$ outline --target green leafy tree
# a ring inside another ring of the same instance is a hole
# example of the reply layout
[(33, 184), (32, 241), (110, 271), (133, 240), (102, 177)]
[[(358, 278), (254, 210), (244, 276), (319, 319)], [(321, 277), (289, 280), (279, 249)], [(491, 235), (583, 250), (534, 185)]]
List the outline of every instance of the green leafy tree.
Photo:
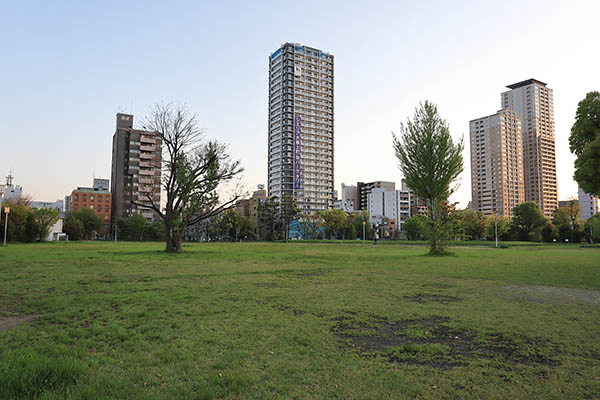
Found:
[(321, 231), (323, 226), (323, 222), (320, 216), (315, 214), (305, 214), (300, 217), (299, 222), (299, 227), (301, 238), (310, 240), (314, 239), (321, 239)]
[[(0, 229), (0, 237), (4, 239), (4, 221), (5, 215), (3, 211), (5, 207), (9, 207), (10, 211), (8, 215), (7, 238), (7, 241), (12, 242), (23, 242), (30, 241), (27, 229), (29, 216), (34, 213), (28, 205), (28, 198), (21, 198), (16, 201), (14, 200), (7, 200), (2, 203), (2, 229)], [(30, 230), (32, 225), (33, 221), (29, 222)]]
[(486, 232), (486, 236), (488, 240), (495, 240), (496, 234), (496, 227), (499, 240), (503, 239), (510, 228), (510, 219), (511, 218), (493, 215), (488, 217), (486, 222), (487, 226)]
[(576, 114), (576, 121), (571, 130), (569, 141), (571, 150), (576, 156), (574, 177), (584, 192), (600, 196), (600, 160), (600, 92), (594, 91), (587, 94), (585, 98), (579, 102)]
[(84, 227), (83, 238), (86, 239), (90, 239), (93, 232), (97, 231), (101, 229), (103, 224), (101, 217), (97, 214), (95, 210), (87, 208), (83, 208), (83, 209), (76, 211), (70, 213), (82, 222)]
[[(367, 210), (363, 210), (359, 213), (353, 213), (352, 215), (353, 219), (352, 223), (353, 227), (357, 234), (357, 237), (363, 240), (371, 240), (373, 236), (372, 227), (370, 220), (370, 216)], [(364, 225), (365, 238), (363, 238), (363, 221)]]
[(418, 197), (424, 201), (428, 209), (430, 254), (443, 254), (445, 250), (445, 241), (448, 235), (448, 229), (444, 223), (447, 219), (448, 208), (443, 206), (447, 203), (448, 197), (458, 188), (452, 185), (463, 170), (463, 161), (462, 152), (464, 147), (462, 139), (456, 144), (452, 141), (447, 122), (439, 115), (436, 105), (426, 100), (416, 109), (413, 119), (407, 121), (406, 125), (401, 124), (400, 131), (400, 137), (393, 136), (394, 149), (399, 162), (399, 167), (404, 176), (405, 183)]
[(258, 207), (259, 221), (259, 231), (262, 240), (268, 240), (273, 241), (277, 240), (280, 225), (279, 210), (279, 202), (277, 196), (273, 196), (261, 201)]
[(336, 209), (328, 209), (328, 210), (319, 211), (318, 215), (323, 219), (325, 232), (329, 239), (337, 238), (342, 232), (346, 224), (347, 219), (346, 212), (342, 210)]
[(85, 228), (83, 223), (76, 217), (71, 213), (66, 216), (65, 221), (63, 227), (63, 232), (67, 234), (69, 239), (75, 241), (80, 240), (84, 238)]
[(423, 240), (427, 238), (427, 230), (428, 218), (423, 215), (416, 215), (406, 219), (404, 223), (404, 229), (406, 232), (408, 240)]
[(587, 239), (590, 243), (600, 243), (600, 214), (597, 214), (587, 219), (584, 224), (584, 232)]
[(44, 241), (48, 236), (50, 228), (57, 222), (60, 216), (60, 210), (53, 208), (52, 209), (46, 208), (42, 208), (34, 211), (35, 217), (37, 222), (38, 230), (37, 235), (39, 241)]
[(282, 198), (280, 206), (280, 217), (284, 233), (285, 242), (288, 243), (289, 239), (289, 234), (290, 226), (291, 222), (295, 219), (300, 215), (300, 211), (297, 206), (294, 198), (291, 193), (285, 193)]
[(27, 214), (24, 237), (22, 241), (30, 243), (36, 241), (37, 237), (38, 239), (39, 227), (34, 212), (31, 212)]
[(556, 232), (555, 226), (551, 222), (547, 222), (545, 226), (543, 227), (541, 231), (542, 239), (544, 242), (553, 242), (556, 238)]
[(469, 209), (464, 212), (463, 217), (463, 224), (465, 239), (470, 240), (482, 240), (486, 232), (488, 222), (484, 214), (480, 211)]
[(569, 200), (565, 206), (557, 208), (554, 214), (553, 223), (558, 231), (558, 235), (561, 241), (578, 242), (582, 240), (584, 235), (582, 231), (582, 227), (580, 221), (580, 211), (579, 202), (576, 200)]
[(513, 210), (512, 229), (514, 229), (518, 240), (528, 241), (541, 241), (541, 235), (540, 231), (545, 225), (547, 221), (543, 215), (538, 204), (534, 202), (523, 202), (516, 206)]

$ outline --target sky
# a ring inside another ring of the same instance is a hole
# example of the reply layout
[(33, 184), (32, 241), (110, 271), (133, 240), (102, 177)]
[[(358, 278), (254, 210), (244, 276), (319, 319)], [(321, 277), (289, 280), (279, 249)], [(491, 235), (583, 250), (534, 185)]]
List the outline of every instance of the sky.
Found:
[(458, 191), (450, 198), (465, 207), (470, 199), (469, 120), (492, 114), (500, 109), (500, 95), (507, 85), (531, 78), (541, 80), (554, 90), (557, 166), (559, 200), (577, 196), (577, 185), (573, 180), (573, 159), (567, 141), (578, 104), (590, 90), (600, 90), (600, 57), (597, 27), (600, 1), (370, 1), (275, 1), (271, 2), (199, 1), (109, 1), (96, 2), (0, 1), (0, 176), (6, 176), (11, 168), (18, 184), (37, 201), (61, 199), (78, 186), (91, 186), (93, 177), (110, 178), (112, 138), (116, 112), (133, 113), (138, 123), (156, 103), (180, 103), (196, 114), (208, 137), (229, 144), (230, 155), (245, 167), (243, 181), (249, 190), (266, 183), (267, 145), (268, 57), (285, 42), (297, 42), (335, 55), (334, 105), (335, 109), (335, 188), (361, 181), (387, 180), (399, 183), (401, 179), (392, 145), (392, 135), (424, 99), (436, 103), (455, 140), (465, 139), (465, 168)]

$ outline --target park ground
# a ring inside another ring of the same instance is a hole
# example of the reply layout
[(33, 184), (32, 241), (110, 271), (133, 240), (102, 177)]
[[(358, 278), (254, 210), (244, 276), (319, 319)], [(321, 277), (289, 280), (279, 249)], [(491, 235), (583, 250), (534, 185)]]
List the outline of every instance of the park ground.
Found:
[(514, 246), (496, 249), (485, 245), (452, 247), (452, 256), (429, 257), (425, 246), (342, 243), (235, 243), (185, 244), (181, 254), (165, 254), (161, 243), (121, 243), (87, 242), (21, 245), (0, 248), (0, 399), (168, 399), (326, 399), (451, 399), (455, 398), (566, 399), (600, 398), (600, 248), (565, 245)]

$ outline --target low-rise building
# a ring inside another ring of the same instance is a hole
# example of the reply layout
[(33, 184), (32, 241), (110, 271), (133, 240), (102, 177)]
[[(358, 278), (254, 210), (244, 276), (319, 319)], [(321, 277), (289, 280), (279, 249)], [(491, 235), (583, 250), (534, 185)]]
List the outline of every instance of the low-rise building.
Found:
[(71, 193), (70, 207), (71, 211), (75, 212), (87, 208), (94, 210), (100, 217), (102, 219), (103, 225), (98, 234), (102, 236), (110, 234), (111, 208), (112, 195), (110, 191), (84, 187), (79, 187)]
[(267, 198), (266, 190), (264, 189), (264, 185), (259, 185), (258, 188), (249, 199), (244, 199), (237, 202), (235, 206), (236, 211), (243, 217), (248, 217), (254, 225), (256, 227), (258, 227), (259, 219), (259, 213), (258, 209), (261, 201)]

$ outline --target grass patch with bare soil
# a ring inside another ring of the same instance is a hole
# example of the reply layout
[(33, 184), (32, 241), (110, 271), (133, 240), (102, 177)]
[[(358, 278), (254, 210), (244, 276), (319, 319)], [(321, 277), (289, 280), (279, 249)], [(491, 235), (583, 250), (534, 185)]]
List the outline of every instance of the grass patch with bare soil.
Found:
[(482, 246), (452, 246), (453, 257), (427, 257), (425, 247), (390, 243), (375, 246), (352, 243), (233, 243), (185, 244), (181, 254), (164, 254), (159, 243), (103, 243), (83, 242), (9, 246), (0, 250), (0, 383), (0, 399), (142, 399), (165, 398), (190, 399), (279, 399), (468, 398), (555, 399), (600, 397), (600, 316), (597, 299), (600, 288), (599, 251), (574, 245), (530, 246), (523, 244), (502, 250)]

